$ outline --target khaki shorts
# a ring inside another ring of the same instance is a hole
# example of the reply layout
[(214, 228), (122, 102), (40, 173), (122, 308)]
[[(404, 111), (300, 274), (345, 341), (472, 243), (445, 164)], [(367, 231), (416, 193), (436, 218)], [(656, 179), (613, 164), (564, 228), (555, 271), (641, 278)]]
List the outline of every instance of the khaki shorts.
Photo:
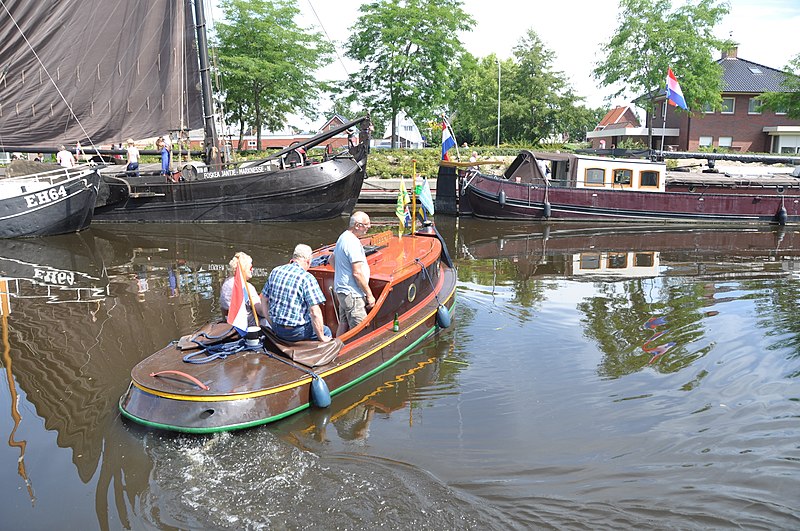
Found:
[(341, 293), (336, 293), (338, 305), (338, 314), (340, 322), (346, 322), (351, 330), (365, 319), (367, 314), (366, 309), (366, 302), (364, 297), (359, 297), (349, 293), (345, 294)]

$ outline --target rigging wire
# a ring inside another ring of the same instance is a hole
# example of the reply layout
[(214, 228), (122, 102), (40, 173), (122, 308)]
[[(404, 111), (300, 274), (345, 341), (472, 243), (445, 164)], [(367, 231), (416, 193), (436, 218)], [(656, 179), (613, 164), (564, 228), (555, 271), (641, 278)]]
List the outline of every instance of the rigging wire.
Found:
[(72, 107), (66, 99), (57, 84), (32, 45), (3, 0), (0, 0), (0, 4), (6, 12), (14, 25), (31, 51), (36, 60), (44, 71), (50, 81), (65, 104), (71, 116), (73, 117), (85, 136), (89, 141), (92, 147), (99, 156), (99, 150), (92, 140), (75, 113)]
[(346, 75), (349, 77), (350, 75), (347, 69), (339, 52), (338, 48), (334, 42), (330, 37), (327, 32), (311, 1), (312, 0), (307, 0), (308, 4), (317, 20), (318, 24), (322, 30), (328, 40), (333, 47), (337, 57)]

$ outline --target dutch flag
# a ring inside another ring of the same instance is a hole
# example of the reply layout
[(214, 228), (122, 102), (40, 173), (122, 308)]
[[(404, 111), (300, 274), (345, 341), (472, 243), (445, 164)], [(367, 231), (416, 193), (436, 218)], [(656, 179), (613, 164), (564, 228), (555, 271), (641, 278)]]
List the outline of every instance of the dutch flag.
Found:
[(241, 269), (241, 264), (238, 264), (235, 276), (230, 305), (227, 317), (227, 323), (233, 326), (242, 337), (245, 336), (248, 326), (247, 304), (249, 303), (249, 297), (246, 291), (246, 285), (243, 281), (243, 275)]
[(456, 143), (445, 120), (442, 125), (442, 160), (449, 160), (447, 153), (451, 148), (455, 147)]
[(671, 105), (679, 107), (687, 111), (688, 109), (679, 84), (671, 68), (669, 68), (666, 80), (666, 92), (667, 100)]

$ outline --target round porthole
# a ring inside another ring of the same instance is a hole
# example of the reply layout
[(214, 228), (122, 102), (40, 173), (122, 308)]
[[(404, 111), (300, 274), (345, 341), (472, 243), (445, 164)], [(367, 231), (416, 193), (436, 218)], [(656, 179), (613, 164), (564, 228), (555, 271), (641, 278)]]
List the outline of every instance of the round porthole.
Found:
[(407, 296), (407, 298), (409, 302), (413, 302), (415, 300), (417, 292), (417, 288), (415, 284), (411, 284), (408, 289)]
[(784, 193), (785, 189), (785, 187), (783, 186), (777, 186), (777, 192), (780, 194)]
[(688, 191), (690, 192), (694, 192), (695, 188), (694, 185), (689, 185), (688, 187)]

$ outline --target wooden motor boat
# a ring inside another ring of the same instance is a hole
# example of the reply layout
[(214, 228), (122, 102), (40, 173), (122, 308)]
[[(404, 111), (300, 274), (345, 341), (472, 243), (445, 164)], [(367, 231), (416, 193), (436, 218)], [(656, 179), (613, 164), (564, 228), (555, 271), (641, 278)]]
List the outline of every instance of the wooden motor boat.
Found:
[[(318, 400), (311, 397), (323, 387), (328, 399), (388, 366), (427, 337), (450, 324), (449, 312), (455, 301), (456, 273), (443, 240), (431, 225), (414, 234), (400, 238), (388, 231), (362, 238), (371, 272), (370, 285), (377, 303), (359, 326), (328, 343), (311, 342), (283, 343), (264, 327), (260, 339), (242, 338), (225, 323), (215, 323), (162, 349), (133, 367), (131, 383), (118, 406), (125, 417), (146, 426), (189, 433), (205, 433), (246, 428), (275, 421), (305, 409)], [(337, 325), (333, 294), (333, 268), (326, 263), (335, 246), (331, 245), (315, 251), (310, 272), (315, 276), (327, 298), (323, 306), (324, 321), (334, 331)]]

